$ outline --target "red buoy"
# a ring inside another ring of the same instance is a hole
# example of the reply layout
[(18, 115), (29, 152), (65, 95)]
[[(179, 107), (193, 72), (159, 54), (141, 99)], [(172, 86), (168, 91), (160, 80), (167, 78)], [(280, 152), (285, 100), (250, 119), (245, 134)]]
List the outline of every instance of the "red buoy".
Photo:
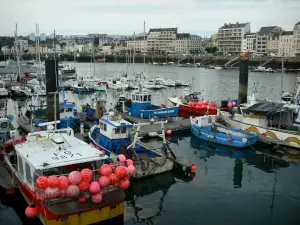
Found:
[(29, 206), (28, 206), (25, 211), (25, 215), (29, 218), (33, 218), (37, 216), (38, 212), (38, 208), (33, 204)]

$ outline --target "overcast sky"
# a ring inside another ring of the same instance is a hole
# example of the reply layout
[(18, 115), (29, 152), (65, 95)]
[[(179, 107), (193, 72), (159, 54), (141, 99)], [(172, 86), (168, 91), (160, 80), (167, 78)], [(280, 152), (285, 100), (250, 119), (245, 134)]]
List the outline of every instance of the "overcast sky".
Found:
[(1, 0), (0, 27), (0, 35), (13, 35), (15, 27), (15, 23), (18, 23), (18, 34), (25, 35), (35, 31), (35, 24), (38, 23), (40, 27), (40, 33), (51, 34), (55, 28), (57, 34), (81, 34), (96, 33), (119, 34), (130, 34), (143, 32), (143, 21), (146, 21), (146, 32), (149, 28), (170, 27), (178, 27), (179, 32), (188, 32), (193, 34), (206, 35), (210, 35), (217, 32), (217, 29), (225, 23), (244, 22), (251, 22), (251, 31), (255, 32), (262, 26), (278, 25), (287, 30), (292, 30), (294, 24), (300, 21), (300, 0), (105, 0), (52, 0), (48, 1), (44, 0)]

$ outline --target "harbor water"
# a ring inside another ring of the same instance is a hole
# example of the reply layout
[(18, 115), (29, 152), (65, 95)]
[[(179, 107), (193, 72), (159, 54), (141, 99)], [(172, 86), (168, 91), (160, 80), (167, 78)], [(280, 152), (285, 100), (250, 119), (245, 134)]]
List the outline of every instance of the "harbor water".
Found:
[[(179, 225), (183, 224), (244, 225), (296, 225), (300, 224), (299, 210), (300, 204), (300, 156), (290, 156), (291, 151), (295, 154), (295, 150), (260, 144), (244, 150), (238, 150), (212, 144), (198, 140), (188, 132), (174, 135), (168, 136), (172, 148), (176, 155), (192, 161), (197, 167), (196, 174), (188, 175), (179, 169), (161, 175), (138, 181), (132, 181), (130, 188), (126, 190), (124, 218), (124, 224), (128, 225), (139, 224), (163, 225), (168, 224)], [(214, 70), (199, 68), (184, 68), (169, 66), (160, 66), (137, 64), (128, 68), (126, 64), (100, 64), (95, 64), (95, 72), (100, 77), (106, 78), (122, 74), (142, 71), (149, 76), (159, 76), (170, 79), (178, 78), (184, 80), (193, 82), (194, 90), (201, 91), (204, 98), (218, 103), (222, 100), (231, 99), (236, 99), (238, 95), (238, 70)], [(252, 93), (254, 83), (258, 83), (257, 98), (278, 100), (281, 95), (281, 73), (253, 73), (249, 72), (249, 79), (248, 96)], [(38, 220), (27, 219), (24, 214), (26, 204), (21, 196), (17, 193), (11, 196), (3, 197), (2, 203), (12, 206), (16, 211), (24, 224), (40, 224)], [(167, 97), (180, 94), (184, 88), (167, 88), (159, 91), (153, 91), (153, 104), (168, 104)], [(81, 106), (90, 102), (95, 94), (83, 95), (78, 95), (68, 92), (68, 100), (76, 103), (79, 111)], [(283, 85), (283, 91), (293, 92), (297, 86), (297, 74), (284, 74)], [(77, 74), (90, 73), (94, 69), (92, 64), (84, 63), (77, 63)], [(108, 107), (112, 107), (120, 93), (108, 90)], [(9, 100), (9, 113), (14, 114), (15, 110), (14, 103), (19, 100)], [(28, 100), (20, 102), (22, 109), (25, 110), (30, 101)], [(160, 141), (155, 139), (149, 142), (155, 142)], [(1, 99), (2, 102), (8, 99)]]

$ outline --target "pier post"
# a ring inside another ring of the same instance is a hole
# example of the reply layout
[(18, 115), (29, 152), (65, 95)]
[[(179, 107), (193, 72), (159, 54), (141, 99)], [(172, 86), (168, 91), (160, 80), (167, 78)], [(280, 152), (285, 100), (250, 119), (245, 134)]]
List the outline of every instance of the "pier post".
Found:
[(249, 61), (248, 57), (242, 57), (240, 61), (239, 74), (239, 89), (238, 100), (238, 104), (240, 104), (247, 103), (247, 99), (248, 81), (248, 69)]
[[(59, 94), (54, 94), (54, 92), (58, 91), (59, 86), (58, 85), (58, 64), (56, 60), (50, 59), (49, 60), (45, 60), (46, 82), (46, 87), (47, 107), (47, 116), (48, 122), (54, 121), (55, 119), (55, 113), (54, 108), (55, 110), (54, 103), (56, 102), (56, 120), (60, 120), (59, 98)], [(56, 101), (54, 99), (56, 96)]]

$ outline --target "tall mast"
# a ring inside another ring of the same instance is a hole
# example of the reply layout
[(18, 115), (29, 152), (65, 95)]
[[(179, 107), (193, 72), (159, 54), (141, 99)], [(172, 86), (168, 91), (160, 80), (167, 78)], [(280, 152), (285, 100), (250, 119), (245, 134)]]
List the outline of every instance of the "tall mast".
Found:
[(145, 32), (145, 20), (144, 22), (144, 41), (143, 45), (144, 55), (143, 53), (144, 61), (144, 66), (143, 64), (144, 68), (144, 75), (145, 73), (145, 49), (146, 51), (145, 44), (145, 35), (146, 37)]
[(136, 44), (135, 39), (135, 31), (134, 34), (134, 40), (133, 53), (133, 74), (135, 74), (135, 48)]

